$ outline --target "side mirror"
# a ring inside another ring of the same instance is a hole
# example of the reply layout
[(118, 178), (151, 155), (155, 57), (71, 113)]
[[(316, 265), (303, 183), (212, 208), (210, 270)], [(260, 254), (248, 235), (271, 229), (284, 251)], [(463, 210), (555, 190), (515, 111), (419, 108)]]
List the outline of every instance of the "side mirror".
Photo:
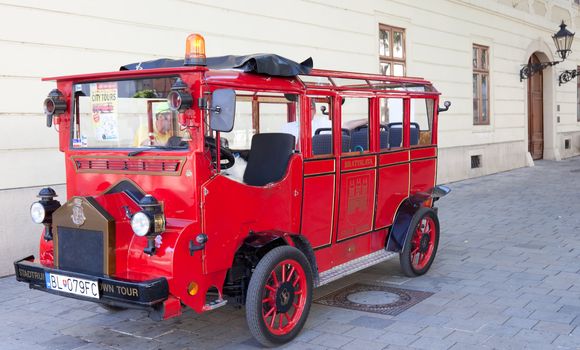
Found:
[(443, 112), (444, 112), (448, 111), (451, 105), (451, 103), (450, 101), (446, 101), (442, 104), (444, 104), (444, 107), (438, 107), (438, 113)]
[(229, 132), (233, 129), (235, 114), (235, 91), (231, 89), (218, 89), (213, 92), (211, 101), (211, 105), (209, 109), (210, 113), (210, 128), (216, 131), (225, 132)]

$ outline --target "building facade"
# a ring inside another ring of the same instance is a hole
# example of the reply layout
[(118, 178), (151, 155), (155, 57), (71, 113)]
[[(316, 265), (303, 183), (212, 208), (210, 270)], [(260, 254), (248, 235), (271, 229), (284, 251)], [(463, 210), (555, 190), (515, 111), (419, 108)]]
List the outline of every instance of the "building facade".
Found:
[(162, 57), (181, 58), (188, 33), (197, 32), (205, 36), (208, 55), (245, 54), (259, 52), (273, 52), (299, 61), (311, 56), (317, 68), (425, 77), (432, 81), (452, 107), (440, 117), (440, 139), (438, 182), (445, 183), (532, 165), (535, 158), (556, 160), (580, 154), (580, 86), (577, 79), (559, 86), (558, 77), (565, 70), (575, 70), (580, 63), (580, 38), (574, 43), (571, 56), (564, 62), (547, 68), (530, 79), (519, 80), (523, 64), (558, 61), (552, 37), (562, 20), (573, 33), (580, 18), (580, 6), (573, 0), (363, 0), (230, 1), (190, 0), (160, 2), (146, 1), (80, 1), (0, 0), (0, 158), (3, 164), (0, 179), (0, 244), (3, 248), (0, 264), (0, 276), (12, 273), (12, 260), (29, 253), (37, 254), (40, 228), (32, 224), (29, 217), (29, 207), (41, 187), (51, 184), (64, 199), (64, 159), (57, 149), (57, 135), (54, 129), (46, 129), (41, 103), (54, 84), (40, 81), (41, 77), (116, 70), (123, 64)]

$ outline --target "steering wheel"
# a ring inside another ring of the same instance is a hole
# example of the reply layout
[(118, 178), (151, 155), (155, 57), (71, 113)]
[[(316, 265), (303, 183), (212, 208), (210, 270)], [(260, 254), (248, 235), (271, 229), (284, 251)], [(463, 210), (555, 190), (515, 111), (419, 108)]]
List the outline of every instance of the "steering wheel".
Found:
[[(220, 160), (227, 160), (227, 163), (220, 163), (220, 169), (227, 169), (233, 166), (235, 162), (235, 158), (233, 154), (229, 148), (222, 146), (220, 148)], [(216, 143), (214, 138), (210, 136), (205, 138), (205, 145), (209, 148), (212, 159), (212, 162), (216, 162), (217, 158), (216, 153)]]

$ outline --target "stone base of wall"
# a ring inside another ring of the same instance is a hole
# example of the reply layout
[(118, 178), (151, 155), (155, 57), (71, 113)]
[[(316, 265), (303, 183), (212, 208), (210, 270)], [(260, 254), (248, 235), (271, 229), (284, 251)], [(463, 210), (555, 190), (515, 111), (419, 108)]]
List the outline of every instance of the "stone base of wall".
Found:
[[(557, 136), (557, 146), (560, 150), (560, 152), (562, 159), (580, 155), (580, 132), (569, 132), (567, 133), (559, 133)], [(565, 145), (567, 139), (570, 143), (570, 148), (566, 150)]]
[[(30, 207), (32, 203), (38, 200), (36, 196), (42, 187), (32, 187), (32, 188), (0, 190), (0, 225), (0, 246), (2, 250), (2, 254), (0, 254), (0, 276), (4, 276), (13, 274), (13, 262), (18, 259), (31, 255), (38, 256), (39, 242), (41, 237), (43, 226), (33, 223), (30, 217)], [(66, 193), (65, 185), (52, 186), (60, 197), (55, 198), (62, 203), (66, 201)]]
[[(527, 166), (526, 161), (527, 148), (523, 141), (518, 141), (514, 142), (500, 143), (472, 146), (464, 146), (439, 149), (438, 158), (438, 173), (437, 182), (441, 184), (505, 171)], [(471, 159), (472, 156), (480, 156), (480, 168), (472, 168)]]

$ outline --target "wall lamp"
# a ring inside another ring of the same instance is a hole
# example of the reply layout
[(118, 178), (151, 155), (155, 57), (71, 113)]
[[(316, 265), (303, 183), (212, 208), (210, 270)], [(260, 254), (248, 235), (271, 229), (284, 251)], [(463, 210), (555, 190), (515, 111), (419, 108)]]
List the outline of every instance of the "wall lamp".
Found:
[(520, 71), (520, 82), (530, 77), (536, 73), (548, 67), (553, 66), (564, 61), (568, 57), (571, 52), (571, 48), (575, 33), (572, 33), (566, 29), (566, 25), (563, 20), (560, 26), (560, 30), (552, 36), (552, 38), (556, 47), (556, 53), (561, 59), (560, 61), (544, 62), (537, 64), (533, 64), (529, 63), (523, 66)]

